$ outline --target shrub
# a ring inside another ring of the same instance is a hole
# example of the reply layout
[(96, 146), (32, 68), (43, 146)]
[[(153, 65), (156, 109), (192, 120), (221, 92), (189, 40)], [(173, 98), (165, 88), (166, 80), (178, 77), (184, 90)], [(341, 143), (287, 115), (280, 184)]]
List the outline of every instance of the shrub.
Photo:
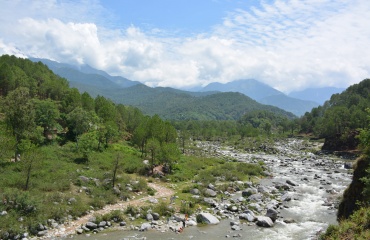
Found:
[(162, 216), (171, 216), (175, 211), (175, 209), (171, 207), (172, 206), (168, 204), (168, 203), (164, 201), (160, 201), (154, 208), (154, 211), (161, 215)]

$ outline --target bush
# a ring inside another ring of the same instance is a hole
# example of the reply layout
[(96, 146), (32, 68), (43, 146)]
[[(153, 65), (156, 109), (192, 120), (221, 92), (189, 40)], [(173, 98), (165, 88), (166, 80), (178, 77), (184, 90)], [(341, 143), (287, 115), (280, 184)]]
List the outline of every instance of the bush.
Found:
[(161, 201), (154, 207), (154, 212), (156, 212), (162, 216), (171, 216), (175, 211), (175, 209), (171, 207), (172, 206), (167, 203), (168, 202)]
[(139, 209), (131, 205), (128, 205), (124, 212), (126, 214), (130, 214), (131, 216), (135, 216), (140, 212)]
[(109, 213), (97, 216), (94, 217), (96, 217), (96, 221), (99, 222), (104, 221), (108, 221), (119, 222), (124, 220), (124, 213), (120, 210), (116, 210), (109, 212)]

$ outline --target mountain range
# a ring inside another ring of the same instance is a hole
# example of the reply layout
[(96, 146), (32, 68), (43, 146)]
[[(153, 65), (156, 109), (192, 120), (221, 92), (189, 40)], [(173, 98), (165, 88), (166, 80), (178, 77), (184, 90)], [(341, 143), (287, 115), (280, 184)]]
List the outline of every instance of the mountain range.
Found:
[[(36, 62), (40, 61), (46, 65), (56, 74), (67, 79), (72, 87), (75, 87), (82, 92), (86, 91), (93, 96), (101, 95), (111, 99), (116, 102), (137, 107), (147, 114), (158, 114), (162, 117), (172, 119), (235, 119), (239, 117), (247, 111), (255, 109), (267, 109), (282, 113), (290, 117), (294, 115), (282, 112), (290, 112), (297, 116), (302, 116), (305, 112), (309, 112), (313, 107), (317, 107), (319, 103), (307, 98), (311, 94), (302, 92), (302, 96), (306, 97), (306, 100), (298, 99), (300, 94), (291, 93), (289, 96), (265, 84), (253, 79), (238, 80), (224, 84), (220, 83), (212, 83), (196, 91), (187, 91), (166, 87), (168, 88), (161, 87), (151, 88), (137, 81), (132, 81), (123, 77), (117, 76), (112, 76), (103, 71), (95, 69), (87, 65), (76, 66), (45, 59), (31, 58), (29, 59)], [(326, 93), (325, 89), (316, 89), (316, 98), (321, 102), (323, 101), (321, 96)], [(332, 89), (332, 92), (339, 91), (341, 89)], [(203, 109), (208, 106), (208, 112)], [(277, 108), (283, 109), (285, 111), (277, 110)]]

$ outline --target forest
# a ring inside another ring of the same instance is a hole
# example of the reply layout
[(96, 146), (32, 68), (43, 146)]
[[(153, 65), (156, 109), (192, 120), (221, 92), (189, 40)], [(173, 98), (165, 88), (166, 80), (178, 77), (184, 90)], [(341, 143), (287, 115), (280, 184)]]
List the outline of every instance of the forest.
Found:
[[(56, 75), (42, 63), (3, 54), (0, 58), (0, 150), (0, 173), (2, 177), (0, 184), (0, 196), (4, 204), (0, 205), (0, 212), (7, 212), (6, 217), (0, 217), (0, 229), (6, 229), (9, 238), (25, 231), (35, 234), (38, 223), (53, 219), (63, 222), (84, 215), (90, 208), (99, 209), (106, 205), (130, 198), (134, 194), (141, 192), (153, 194), (154, 190), (148, 186), (146, 178), (153, 175), (155, 166), (162, 165), (166, 175), (165, 181), (190, 181), (198, 171), (213, 167), (222, 175), (221, 166), (229, 166), (232, 174), (241, 180), (249, 175), (264, 176), (260, 165), (248, 166), (249, 170), (225, 159), (209, 159), (200, 154), (190, 155), (186, 153), (199, 151), (193, 144), (195, 140), (223, 142), (241, 149), (253, 148), (261, 143), (267, 143), (277, 138), (297, 136), (308, 138), (324, 138), (329, 150), (346, 149), (356, 149), (360, 143), (368, 157), (369, 151), (369, 131), (363, 130), (369, 126), (370, 120), (366, 111), (370, 104), (370, 78), (350, 87), (344, 93), (335, 95), (323, 105), (313, 109), (300, 118), (280, 111), (252, 108), (247, 111), (234, 113), (224, 112), (234, 117), (216, 119), (222, 105), (210, 110), (215, 120), (199, 120), (198, 110), (193, 117), (182, 121), (180, 109), (177, 109), (179, 117), (175, 120), (162, 119), (156, 114), (149, 116), (143, 114), (139, 108), (118, 104), (109, 99), (99, 95), (93, 97), (87, 92), (80, 93), (76, 88), (70, 88), (67, 80)], [(236, 103), (225, 92), (225, 105), (230, 106)], [(365, 175), (363, 179), (367, 187), (364, 192), (369, 193), (369, 176)], [(207, 102), (203, 102), (198, 108), (208, 108)], [(75, 195), (75, 191), (86, 191), (85, 195)], [(189, 106), (184, 114), (193, 114)], [(204, 179), (211, 179), (215, 177), (208, 174)], [(209, 96), (204, 96), (211, 101), (218, 101)], [(4, 232), (0, 232), (0, 236), (4, 238)], [(235, 116), (239, 116), (237, 120), (232, 120)]]

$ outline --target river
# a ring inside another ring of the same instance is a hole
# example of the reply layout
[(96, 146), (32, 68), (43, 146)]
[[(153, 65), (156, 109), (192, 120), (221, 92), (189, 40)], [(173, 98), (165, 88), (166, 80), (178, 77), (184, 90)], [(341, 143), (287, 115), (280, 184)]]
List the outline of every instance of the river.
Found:
[[(325, 230), (329, 224), (336, 224), (336, 205), (345, 188), (349, 185), (352, 177), (350, 171), (344, 168), (345, 160), (332, 155), (316, 155), (305, 149), (303, 140), (291, 139), (286, 141), (276, 142), (274, 147), (279, 151), (275, 154), (257, 153), (247, 153), (238, 151), (231, 148), (222, 148), (218, 146), (213, 146), (213, 150), (222, 155), (231, 157), (243, 162), (253, 162), (264, 161), (272, 176), (260, 180), (260, 185), (268, 189), (273, 189), (277, 182), (284, 183), (288, 180), (297, 185), (284, 192), (291, 196), (291, 201), (284, 201), (278, 209), (279, 217), (272, 228), (263, 228), (244, 222), (240, 223), (240, 230), (236, 231), (230, 229), (230, 219), (223, 219), (220, 224), (197, 227), (187, 227), (183, 233), (179, 234), (170, 231), (163, 233), (153, 230), (145, 232), (131, 231), (117, 231), (95, 234), (74, 236), (73, 239), (95, 239), (99, 240), (114, 239), (151, 239), (155, 240), (162, 239), (224, 239), (228, 237), (235, 239), (317, 239), (318, 233)], [(237, 198), (242, 193), (237, 193), (233, 197)], [(294, 221), (290, 223), (285, 223), (289, 219)], [(210, 143), (206, 143), (208, 148)]]

